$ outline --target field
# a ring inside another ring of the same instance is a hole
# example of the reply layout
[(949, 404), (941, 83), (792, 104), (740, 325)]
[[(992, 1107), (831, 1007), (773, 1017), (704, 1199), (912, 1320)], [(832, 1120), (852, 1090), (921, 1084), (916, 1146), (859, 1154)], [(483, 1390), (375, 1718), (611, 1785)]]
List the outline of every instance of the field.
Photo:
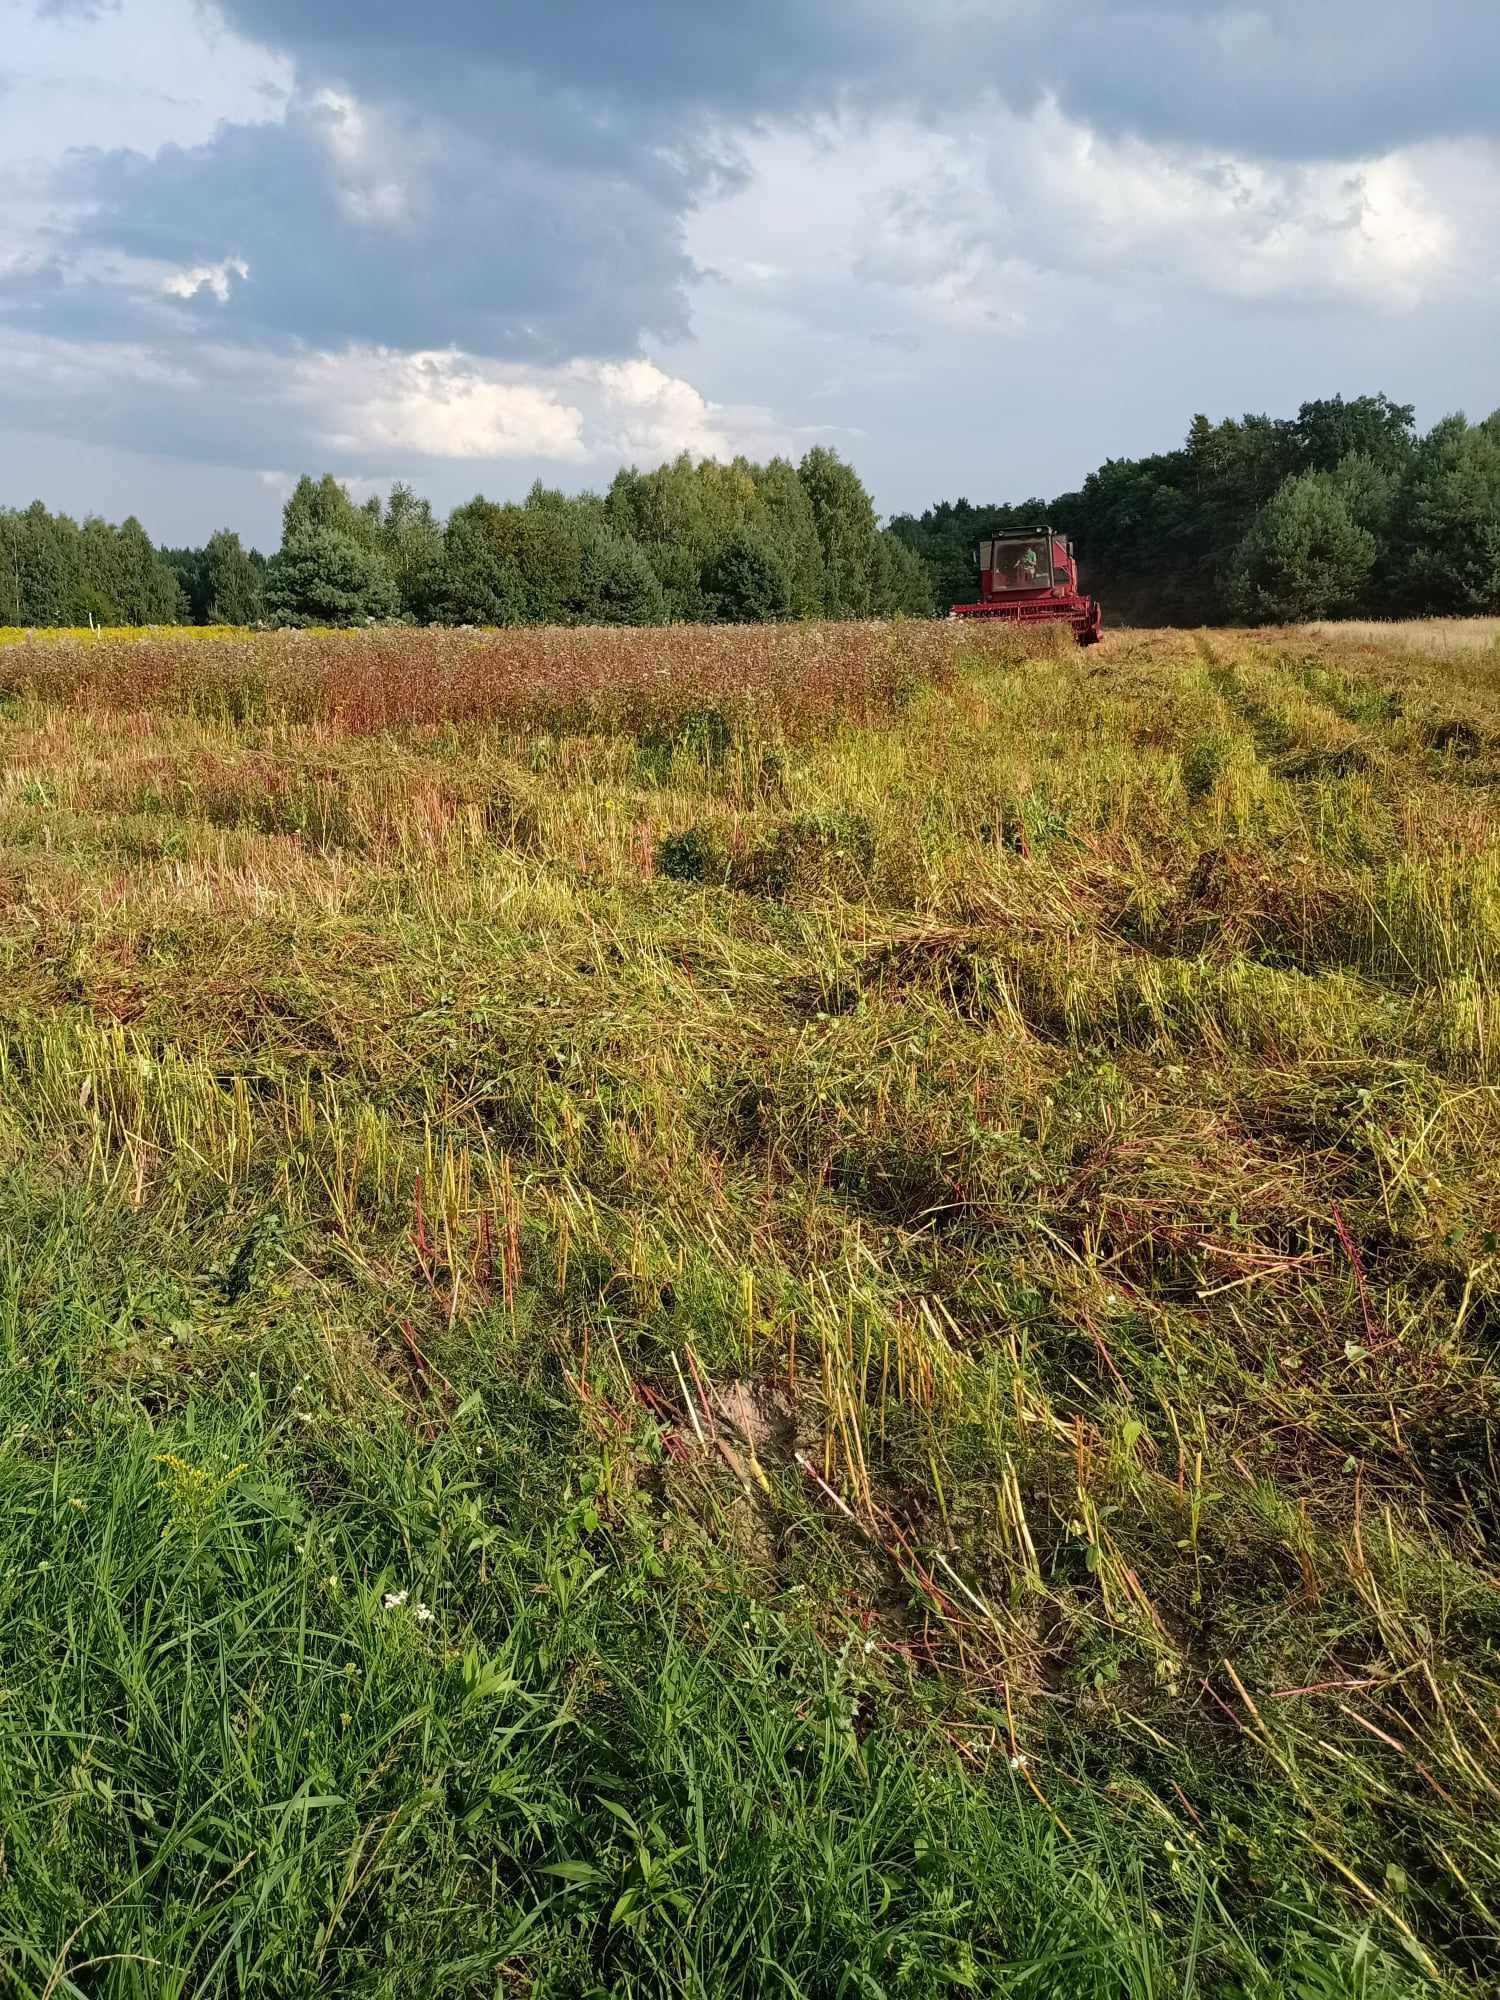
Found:
[(1473, 617), (1461, 619), (1414, 619), (1388, 622), (1358, 621), (1316, 625), (1313, 629), (1321, 636), (1339, 638), (1347, 645), (1376, 645), (1401, 652), (1440, 658), (1456, 653), (1489, 652), (1492, 660), (1500, 656), (1500, 618)]
[(1006, 1995), (1021, 2000), (1479, 2000), (1500, 1979), (1500, 848), (1500, 667), (1491, 644), (1435, 646), (1405, 629), (1117, 634), (1092, 653), (929, 624), (713, 631), (85, 637), (0, 652), (0, 1990), (35, 1996)]

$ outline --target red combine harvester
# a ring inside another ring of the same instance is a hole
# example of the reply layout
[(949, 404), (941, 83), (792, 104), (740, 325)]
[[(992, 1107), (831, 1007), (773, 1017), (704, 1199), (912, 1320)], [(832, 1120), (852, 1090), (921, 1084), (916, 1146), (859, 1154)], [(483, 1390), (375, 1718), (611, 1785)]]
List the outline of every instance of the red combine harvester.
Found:
[(1080, 645), (1096, 643), (1102, 635), (1102, 614), (1099, 602), (1081, 592), (1072, 540), (1045, 526), (981, 539), (977, 545), (981, 597), (977, 603), (953, 606), (951, 615), (958, 618), (1003, 620), (1020, 625), (1069, 622)]

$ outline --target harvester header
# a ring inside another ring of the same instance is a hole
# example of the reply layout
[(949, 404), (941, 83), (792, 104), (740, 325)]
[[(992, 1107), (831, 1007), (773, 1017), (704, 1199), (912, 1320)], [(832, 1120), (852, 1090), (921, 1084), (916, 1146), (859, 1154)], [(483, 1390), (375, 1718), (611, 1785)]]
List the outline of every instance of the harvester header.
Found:
[(1046, 526), (982, 537), (976, 545), (981, 595), (976, 603), (953, 606), (952, 617), (997, 619), (1020, 625), (1067, 622), (1080, 644), (1094, 644), (1102, 635), (1102, 614), (1099, 602), (1081, 591), (1072, 539)]

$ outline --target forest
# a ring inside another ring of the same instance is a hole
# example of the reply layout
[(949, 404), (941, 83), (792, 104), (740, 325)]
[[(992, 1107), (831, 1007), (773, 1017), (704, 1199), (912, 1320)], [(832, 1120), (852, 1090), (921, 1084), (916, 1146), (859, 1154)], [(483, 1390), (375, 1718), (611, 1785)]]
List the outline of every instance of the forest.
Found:
[(1181, 448), (1141, 459), (1109, 459), (1073, 493), (977, 506), (964, 498), (894, 519), (890, 528), (927, 563), (938, 610), (974, 595), (972, 544), (979, 534), (1047, 519), (1075, 537), (1085, 580), (1114, 621), (1156, 625), (1251, 624), (1343, 616), (1475, 615), (1500, 610), (1500, 410), (1477, 425), (1453, 414), (1419, 436), (1413, 407), (1379, 395), (1305, 401), (1291, 420), (1251, 414), (1217, 423), (1194, 415)]
[(478, 496), (440, 521), (428, 501), (403, 483), (358, 505), (335, 477), (301, 478), (285, 504), (280, 548), (268, 560), (223, 528), (199, 548), (154, 548), (133, 517), (117, 529), (93, 518), (78, 525), (39, 504), (0, 516), (0, 615), (19, 626), (170, 623), (346, 626), (390, 622), (500, 626), (555, 624), (643, 626), (690, 622), (748, 623), (931, 613), (932, 591), (927, 566), (904, 539), (880, 528), (873, 502), (855, 471), (830, 450), (815, 447), (799, 463), (678, 459), (649, 473), (623, 469), (605, 494), (566, 495), (537, 483), (521, 503), (496, 503)]
[(340, 626), (392, 622), (464, 625), (738, 623), (941, 613), (974, 595), (973, 541), (984, 532), (1048, 520), (1075, 537), (1086, 583), (1113, 622), (1187, 625), (1478, 613), (1500, 611), (1500, 410), (1478, 424), (1453, 414), (1419, 434), (1413, 408), (1380, 394), (1304, 401), (1294, 418), (1193, 416), (1181, 447), (1148, 457), (1109, 459), (1070, 493), (980, 504), (961, 497), (882, 523), (856, 470), (825, 446), (764, 464), (679, 458), (652, 471), (621, 470), (606, 492), (570, 496), (538, 483), (521, 503), (474, 498), (442, 520), (407, 484), (358, 504), (332, 475), (301, 478), (285, 504), (280, 547), (268, 559), (223, 528), (199, 547), (157, 548), (134, 516), (119, 526), (52, 513), (41, 503), (0, 511), (0, 616), (18, 626), (191, 624)]

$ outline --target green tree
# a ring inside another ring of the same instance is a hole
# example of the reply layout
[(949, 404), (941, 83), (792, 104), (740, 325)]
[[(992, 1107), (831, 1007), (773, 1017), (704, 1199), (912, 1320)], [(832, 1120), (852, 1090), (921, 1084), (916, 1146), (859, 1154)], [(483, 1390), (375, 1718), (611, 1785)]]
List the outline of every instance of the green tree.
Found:
[(787, 570), (791, 596), (791, 617), (804, 618), (821, 616), (825, 593), (824, 556), (810, 497), (797, 469), (787, 458), (775, 457), (765, 467), (753, 469), (757, 501), (756, 528), (765, 543), (775, 550)]
[(1236, 555), (1226, 592), (1230, 609), (1248, 622), (1288, 622), (1324, 616), (1349, 608), (1368, 581), (1378, 551), (1374, 536), (1356, 523), (1335, 480), (1327, 473), (1307, 472), (1287, 479), (1254, 520)]
[(725, 465), (684, 454), (647, 475), (634, 470), (618, 475), (607, 496), (606, 511), (611, 527), (640, 545), (661, 585), (667, 620), (697, 622), (715, 616), (715, 592), (710, 577), (734, 536), (757, 530), (762, 509), (755, 468), (742, 458)]
[(14, 509), (0, 507), (0, 566), (4, 567), (0, 581), (0, 619), (18, 626), (22, 623), (23, 609), (21, 566), (21, 550), (23, 534), (20, 514)]
[(180, 622), (186, 607), (175, 575), (159, 554), (139, 520), (130, 515), (114, 533), (115, 606), (118, 622), (136, 625)]
[[(1138, 460), (1109, 460), (1087, 478), (1078, 494), (1062, 496), (1050, 509), (1052, 523), (1075, 538), (1086, 586), (1118, 614), (1145, 623), (1201, 623), (1217, 615), (1217, 572), (1253, 517), (1233, 494), (1233, 479), (1209, 487), (1207, 466), (1194, 467), (1187, 449)], [(1226, 436), (1219, 426), (1211, 449), (1228, 465), (1237, 446), (1237, 433)]]
[(171, 571), (178, 584), (185, 622), (204, 623), (201, 605), (201, 570), (204, 551), (196, 548), (163, 546), (159, 551), (160, 558)]
[(1391, 533), (1402, 485), (1401, 473), (1362, 452), (1354, 452), (1342, 459), (1329, 475), (1334, 487), (1343, 499), (1353, 519), (1381, 542)]
[(194, 613), (203, 623), (247, 626), (255, 623), (263, 613), (264, 566), (244, 548), (236, 531), (225, 528), (211, 535), (200, 556)]
[(53, 516), (39, 500), (21, 512), (8, 515), (10, 572), (9, 581), (13, 615), (18, 624), (29, 626), (58, 626), (70, 621), (77, 577), (79, 529), (67, 516)]
[(712, 614), (704, 576), (711, 541), (702, 514), (701, 496), (689, 461), (681, 460), (650, 474), (623, 468), (611, 485), (606, 503), (610, 525), (619, 533), (637, 541), (646, 552), (661, 585), (667, 622), (702, 622)]
[(110, 625), (127, 622), (121, 605), (124, 594), (121, 554), (115, 530), (99, 516), (85, 517), (74, 544), (75, 563), (68, 623)]
[(28, 625), (172, 623), (183, 615), (183, 601), (174, 568), (152, 544), (140, 522), (133, 516), (117, 527), (94, 515), (80, 525), (64, 514), (52, 515), (40, 501), (21, 512), (0, 512), (0, 615)]
[(357, 508), (344, 486), (328, 473), (316, 481), (304, 474), (283, 506), (282, 546), (267, 568), (264, 595), (267, 613), (282, 623), (339, 625), (360, 624), (396, 617), (402, 607), (384, 539), (382, 509), (378, 498)]
[(404, 483), (394, 484), (385, 505), (380, 532), (381, 548), (399, 594), (403, 610), (411, 617), (421, 621), (431, 617), (440, 587), (445, 537), (429, 502)]
[(1302, 403), (1295, 422), (1288, 427), (1300, 470), (1334, 470), (1342, 461), (1356, 454), (1386, 471), (1401, 470), (1414, 448), (1414, 406), (1393, 403), (1383, 392), (1345, 400), (1341, 395)]
[(303, 474), (283, 508), (282, 545), (320, 533), (333, 534), (372, 550), (381, 543), (382, 520), (379, 499), (357, 508), (345, 487), (329, 473), (316, 480)]
[(776, 622), (794, 615), (794, 591), (792, 574), (779, 551), (770, 542), (747, 530), (741, 530), (730, 540), (708, 568), (707, 581), (717, 618), (727, 622), (746, 623)]
[(666, 622), (666, 605), (661, 585), (641, 544), (619, 533), (604, 520), (588, 524), (580, 538), (580, 587), (576, 613), (584, 623), (646, 626)]
[(1498, 410), (1482, 423), (1472, 426), (1460, 415), (1440, 421), (1419, 446), (1397, 505), (1393, 534), (1399, 538), (1390, 560), (1404, 606), (1415, 611), (1469, 614), (1500, 611), (1500, 414)]
[(484, 625), (512, 625), (527, 622), (527, 592), (510, 540), (502, 531), (501, 518), (508, 511), (480, 497), (453, 511), (446, 526), (441, 563), (433, 590), (430, 615), (446, 623)]
[(523, 506), (507, 512), (507, 530), (513, 535), (516, 556), (525, 591), (525, 618), (532, 623), (564, 623), (585, 613), (588, 588), (584, 575), (584, 544), (590, 533), (608, 526), (604, 505), (595, 495), (567, 496), (537, 484), (531, 489)]
[(1224, 443), (1219, 428), (1203, 413), (1196, 413), (1191, 421), (1185, 444), (1185, 449), (1195, 489), (1200, 494), (1213, 490), (1222, 478), (1225, 459)]
[(367, 545), (332, 530), (314, 528), (285, 543), (267, 567), (264, 599), (269, 615), (280, 623), (347, 626), (394, 618), (400, 611), (400, 598), (382, 555)]
[(876, 564), (876, 517), (873, 503), (856, 472), (829, 448), (815, 446), (802, 459), (798, 472), (809, 501), (822, 552), (824, 567), (824, 614), (833, 618), (862, 617), (871, 615)]
[(434, 615), (452, 622), (505, 625), (569, 622), (579, 616), (584, 602), (582, 535), (604, 526), (599, 509), (583, 506), (540, 487), (522, 505), (493, 503), (479, 496), (450, 515), (433, 594)]
[(872, 581), (872, 608), (879, 615), (905, 614), (930, 617), (933, 607), (933, 586), (927, 567), (918, 555), (891, 529), (878, 533), (875, 546)]

